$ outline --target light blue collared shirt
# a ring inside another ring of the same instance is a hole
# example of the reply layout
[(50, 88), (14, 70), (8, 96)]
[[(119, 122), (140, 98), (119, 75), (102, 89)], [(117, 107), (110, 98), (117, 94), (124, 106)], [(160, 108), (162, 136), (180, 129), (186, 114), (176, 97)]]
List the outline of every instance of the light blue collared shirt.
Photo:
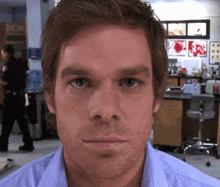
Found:
[[(170, 155), (152, 148), (151, 144), (148, 142), (146, 149), (146, 156), (144, 166), (144, 170), (142, 178), (142, 183), (141, 187), (220, 187), (220, 181), (203, 173), (195, 168), (184, 162)], [(65, 169), (64, 165), (63, 150), (62, 145), (59, 150), (46, 156), (32, 162), (33, 163), (28, 164), (0, 181), (0, 187), (67, 187), (67, 181)]]

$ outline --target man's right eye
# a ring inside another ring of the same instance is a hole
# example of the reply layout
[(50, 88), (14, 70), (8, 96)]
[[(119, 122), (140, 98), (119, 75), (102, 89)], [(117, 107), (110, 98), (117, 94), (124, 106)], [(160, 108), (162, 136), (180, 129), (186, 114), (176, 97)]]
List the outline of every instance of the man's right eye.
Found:
[(89, 85), (89, 81), (84, 78), (78, 78), (71, 81), (71, 83), (72, 85), (78, 88), (88, 87)]

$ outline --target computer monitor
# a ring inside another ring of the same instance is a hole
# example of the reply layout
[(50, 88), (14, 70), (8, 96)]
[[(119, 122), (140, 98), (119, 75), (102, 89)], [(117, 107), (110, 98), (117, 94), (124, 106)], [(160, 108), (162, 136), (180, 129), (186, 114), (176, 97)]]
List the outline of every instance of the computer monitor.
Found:
[(195, 68), (195, 67), (201, 71), (201, 59), (183, 59), (182, 62), (182, 67), (186, 68), (187, 70), (187, 75), (191, 75), (192, 73), (193, 68)]

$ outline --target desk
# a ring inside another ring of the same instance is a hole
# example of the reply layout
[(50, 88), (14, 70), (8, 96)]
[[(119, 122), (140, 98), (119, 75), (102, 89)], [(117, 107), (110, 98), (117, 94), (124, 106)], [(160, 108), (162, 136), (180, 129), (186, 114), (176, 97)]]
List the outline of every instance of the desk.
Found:
[[(177, 95), (165, 94), (162, 102), (161, 107), (157, 113), (156, 113), (154, 122), (153, 126), (154, 132), (153, 145), (170, 146), (178, 147), (183, 148), (183, 142), (187, 139), (185, 138), (190, 138), (198, 136), (198, 128), (199, 120), (192, 119), (186, 116), (186, 111), (190, 108), (191, 96), (189, 95)], [(220, 98), (215, 98), (215, 103), (214, 107), (216, 114), (214, 119), (205, 120), (202, 125), (203, 125), (203, 138), (207, 139), (207, 138), (211, 139), (218, 144), (218, 154), (220, 154), (220, 107), (219, 102), (220, 104)]]

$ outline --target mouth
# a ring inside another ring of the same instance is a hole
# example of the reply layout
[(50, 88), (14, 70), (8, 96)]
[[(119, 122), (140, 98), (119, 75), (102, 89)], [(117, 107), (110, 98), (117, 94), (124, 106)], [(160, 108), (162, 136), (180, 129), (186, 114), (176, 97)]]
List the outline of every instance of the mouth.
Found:
[(103, 148), (111, 148), (120, 146), (124, 144), (125, 142), (126, 144), (126, 140), (119, 138), (112, 137), (110, 138), (94, 138), (86, 140), (84, 140), (85, 143), (90, 146)]

